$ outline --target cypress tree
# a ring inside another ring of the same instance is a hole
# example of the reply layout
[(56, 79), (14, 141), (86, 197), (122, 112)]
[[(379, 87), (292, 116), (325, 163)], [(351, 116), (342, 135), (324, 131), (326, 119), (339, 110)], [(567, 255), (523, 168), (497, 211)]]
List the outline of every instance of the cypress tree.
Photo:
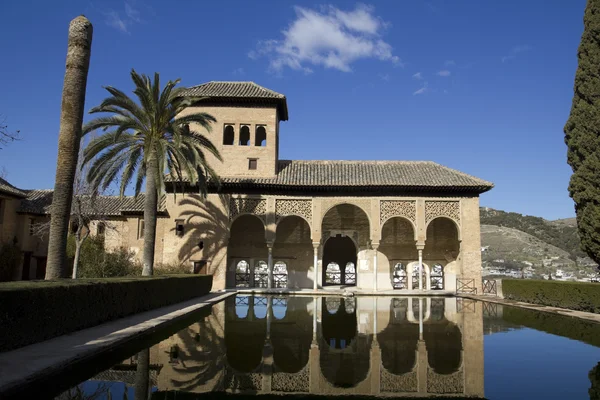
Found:
[(569, 192), (574, 202), (582, 248), (594, 261), (600, 264), (600, 0), (588, 0), (584, 16), (584, 29), (578, 51), (578, 68), (575, 75), (574, 94), (570, 116), (565, 126), (565, 139), (568, 149), (567, 163), (572, 167), (573, 173), (570, 180)]

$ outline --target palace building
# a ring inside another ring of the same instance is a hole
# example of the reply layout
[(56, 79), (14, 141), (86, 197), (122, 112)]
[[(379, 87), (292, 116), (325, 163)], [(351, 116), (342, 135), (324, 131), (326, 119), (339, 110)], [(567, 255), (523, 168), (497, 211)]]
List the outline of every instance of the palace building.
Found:
[[(155, 264), (182, 264), (195, 272), (213, 274), (215, 289), (239, 287), (288, 288), (319, 288), (329, 285), (353, 286), (367, 291), (400, 290), (435, 290), (456, 291), (457, 280), (472, 280), (471, 285), (481, 291), (479, 195), (494, 187), (491, 183), (430, 161), (323, 161), (283, 160), (279, 158), (280, 123), (288, 120), (287, 97), (251, 82), (211, 82), (186, 89), (185, 95), (204, 98), (197, 107), (218, 119), (208, 136), (220, 151), (224, 161), (208, 160), (221, 178), (220, 186), (211, 185), (206, 201), (197, 194), (198, 190), (187, 183), (170, 181), (160, 204)], [(52, 191), (23, 191), (0, 181), (0, 231), (5, 242), (16, 237), (23, 247), (24, 257), (32, 260), (21, 271), (23, 277), (39, 276), (44, 264), (45, 244), (29, 243), (29, 226), (48, 217)], [(95, 223), (91, 233), (104, 235), (107, 247), (125, 246), (141, 254), (143, 231), (143, 196), (136, 198), (104, 198), (106, 216), (115, 229), (105, 229), (105, 222)], [(22, 226), (14, 236), (9, 226)], [(183, 188), (186, 194), (170, 194)]]

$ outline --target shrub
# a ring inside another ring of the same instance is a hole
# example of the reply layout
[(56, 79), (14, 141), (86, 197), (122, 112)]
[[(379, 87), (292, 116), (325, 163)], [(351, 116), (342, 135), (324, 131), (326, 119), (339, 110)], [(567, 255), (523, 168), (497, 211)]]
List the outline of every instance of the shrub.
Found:
[[(141, 267), (135, 262), (135, 253), (130, 250), (122, 247), (112, 251), (106, 251), (104, 247), (104, 241), (102, 237), (98, 236), (89, 236), (83, 243), (81, 249), (78, 267), (78, 278), (96, 278), (119, 277), (137, 275), (141, 274)], [(70, 234), (67, 244), (67, 254), (71, 264), (75, 254), (75, 237)]]
[(592, 283), (534, 280), (518, 280), (506, 279), (502, 281), (502, 290), (505, 298), (520, 301), (531, 303), (596, 313), (600, 313), (600, 284)]
[(0, 352), (34, 343), (71, 332), (100, 324), (104, 322), (198, 297), (210, 292), (212, 285), (212, 276), (202, 275), (187, 275), (185, 276), (173, 276), (133, 278), (83, 279), (72, 280), (11, 282), (0, 284)]
[(165, 275), (180, 274), (192, 274), (191, 267), (181, 263), (159, 263), (155, 265), (154, 272), (155, 276)]
[(5, 281), (10, 281), (21, 260), (21, 252), (18, 246), (15, 244), (5, 243), (7, 244), (0, 245), (0, 282)]

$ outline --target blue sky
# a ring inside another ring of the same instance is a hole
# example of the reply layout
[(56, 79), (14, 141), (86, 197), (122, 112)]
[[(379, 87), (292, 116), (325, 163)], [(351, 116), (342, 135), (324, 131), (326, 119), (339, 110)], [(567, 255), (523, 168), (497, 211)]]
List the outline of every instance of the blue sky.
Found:
[(70, 0), (57, 2), (22, 0), (18, 2), (0, 2), (0, 51), (0, 111), (11, 129), (20, 129), (23, 140), (0, 152), (0, 161), (10, 182), (21, 188), (49, 188), (53, 187), (68, 24), (76, 15), (85, 14), (95, 27), (86, 101), (86, 111), (107, 95), (100, 86), (109, 85), (130, 91), (130, 68), (146, 73), (160, 72), (163, 80), (179, 78), (189, 86), (212, 80), (250, 80), (287, 95), (291, 120), (282, 123), (280, 157), (286, 159), (432, 160), (496, 183), (496, 187), (480, 199), (485, 206), (553, 219), (574, 216), (573, 204), (566, 191), (571, 171), (566, 162), (563, 128), (570, 110), (585, 0), (393, 1), (363, 3), (308, 1), (267, 1), (169, 2), (131, 0), (95, 1)]

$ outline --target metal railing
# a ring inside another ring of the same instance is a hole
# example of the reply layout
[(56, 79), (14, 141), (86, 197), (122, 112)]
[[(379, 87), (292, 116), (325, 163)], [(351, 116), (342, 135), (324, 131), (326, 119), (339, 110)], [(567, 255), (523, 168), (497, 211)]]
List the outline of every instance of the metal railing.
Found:
[(488, 294), (497, 295), (497, 284), (496, 280), (487, 279), (483, 279), (483, 294)]
[(457, 278), (457, 293), (462, 293), (477, 294), (477, 289), (475, 285), (475, 279), (465, 279)]

